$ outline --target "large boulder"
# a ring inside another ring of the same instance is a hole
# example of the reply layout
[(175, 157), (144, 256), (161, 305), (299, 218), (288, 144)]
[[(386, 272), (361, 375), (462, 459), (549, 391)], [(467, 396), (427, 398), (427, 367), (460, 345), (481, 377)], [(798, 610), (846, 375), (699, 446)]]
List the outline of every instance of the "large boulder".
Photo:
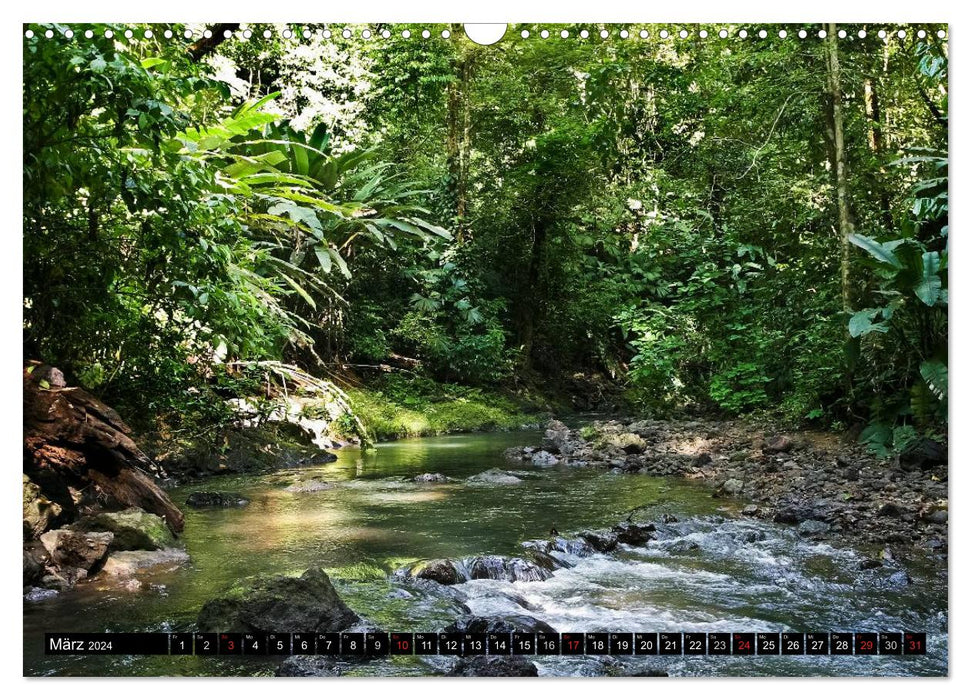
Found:
[(506, 557), (495, 555), (482, 555), (463, 560), (463, 567), (468, 573), (469, 579), (487, 579), (513, 581), (542, 581), (551, 577), (552, 573), (549, 569), (517, 557)]
[(110, 532), (114, 535), (110, 547), (110, 551), (141, 550), (156, 550), (176, 546), (176, 539), (160, 517), (135, 508), (122, 511), (101, 513), (83, 518), (74, 524), (68, 529), (85, 532)]
[(325, 573), (319, 567), (307, 571), (298, 578), (281, 576), (261, 580), (247, 587), (230, 591), (225, 596), (208, 601), (199, 612), (197, 626), (200, 631), (223, 632), (266, 633), (283, 630), (314, 632), (337, 632), (345, 629), (361, 619), (341, 599)]
[(434, 581), (444, 585), (453, 585), (461, 582), (465, 579), (460, 574), (455, 564), (451, 561), (447, 559), (438, 559), (424, 562), (413, 565), (402, 572), (409, 577)]
[(446, 675), (456, 677), (538, 677), (538, 669), (533, 662), (522, 656), (473, 656), (460, 659)]
[(105, 559), (114, 536), (111, 532), (78, 532), (71, 530), (59, 529), (49, 531), (41, 535), (40, 540), (50, 556), (50, 562), (55, 566), (66, 570), (75, 569), (90, 573), (101, 565)]

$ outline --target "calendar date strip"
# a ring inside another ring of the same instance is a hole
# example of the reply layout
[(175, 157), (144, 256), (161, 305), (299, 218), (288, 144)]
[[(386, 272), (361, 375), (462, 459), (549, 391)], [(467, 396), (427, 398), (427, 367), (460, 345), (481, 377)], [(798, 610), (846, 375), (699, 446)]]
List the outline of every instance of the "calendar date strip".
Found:
[(129, 655), (266, 656), (317, 655), (374, 657), (392, 655), (518, 655), (749, 656), (819, 655), (893, 656), (926, 654), (926, 633), (906, 632), (669, 632), (633, 633), (611, 632), (585, 633), (387, 633), (383, 632), (341, 633), (46, 633), (45, 653), (49, 655)]

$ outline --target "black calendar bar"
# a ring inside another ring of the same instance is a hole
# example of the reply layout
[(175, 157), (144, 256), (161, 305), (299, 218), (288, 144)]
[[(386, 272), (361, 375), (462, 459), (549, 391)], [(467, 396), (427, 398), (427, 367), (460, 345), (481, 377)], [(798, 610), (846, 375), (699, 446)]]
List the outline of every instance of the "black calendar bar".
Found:
[(374, 657), (389, 655), (577, 655), (745, 656), (812, 655), (899, 656), (927, 654), (926, 633), (908, 632), (696, 632), (492, 633), (488, 634), (420, 632), (372, 632), (363, 633), (192, 633), (49, 633), (45, 635), (45, 653), (51, 655), (139, 655), (258, 656), (317, 655)]

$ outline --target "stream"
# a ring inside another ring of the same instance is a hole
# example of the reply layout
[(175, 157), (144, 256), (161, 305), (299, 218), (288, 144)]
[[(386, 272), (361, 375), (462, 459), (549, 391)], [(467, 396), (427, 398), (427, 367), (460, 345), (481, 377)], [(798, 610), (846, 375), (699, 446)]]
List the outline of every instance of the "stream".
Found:
[[(250, 575), (298, 575), (312, 566), (324, 567), (347, 604), (363, 617), (389, 631), (437, 631), (458, 617), (451, 599), (413, 594), (388, 578), (389, 571), (417, 559), (522, 553), (521, 542), (546, 536), (553, 526), (563, 533), (615, 524), (640, 505), (637, 519), (660, 522), (661, 514), (673, 514), (678, 521), (658, 527), (658, 538), (643, 546), (587, 557), (543, 582), (473, 581), (453, 587), (468, 597), (465, 603), (475, 615), (531, 615), (562, 631), (926, 631), (928, 655), (899, 657), (614, 657), (612, 671), (623, 675), (653, 668), (677, 675), (945, 675), (947, 671), (947, 573), (934, 561), (909, 562), (910, 585), (884, 568), (862, 571), (859, 564), (876, 553), (804, 540), (790, 527), (737, 516), (742, 503), (711, 498), (711, 487), (682, 479), (611, 473), (595, 468), (523, 466), (506, 462), (501, 453), (509, 446), (540, 443), (540, 432), (522, 431), (403, 440), (379, 445), (375, 451), (340, 450), (337, 461), (260, 475), (220, 476), (172, 490), (178, 504), (192, 491), (231, 491), (251, 499), (244, 509), (186, 510), (184, 541), (192, 562), (178, 570), (145, 578), (141, 589), (127, 590), (97, 579), (48, 600), (24, 603), (24, 674), (29, 675), (271, 675), (281, 659), (252, 657), (76, 657), (43, 655), (43, 632), (192, 631), (200, 607)], [(360, 665), (352, 675), (420, 675), (440, 672), (453, 662), (444, 657), (391, 657)], [(534, 658), (541, 675), (603, 675), (605, 661), (599, 657), (541, 657)], [(464, 479), (492, 468), (515, 471), (524, 481), (510, 485), (465, 483)], [(310, 478), (336, 483), (332, 489), (309, 493), (287, 492), (286, 485)], [(426, 472), (440, 472), (458, 481), (417, 485), (404, 479)]]

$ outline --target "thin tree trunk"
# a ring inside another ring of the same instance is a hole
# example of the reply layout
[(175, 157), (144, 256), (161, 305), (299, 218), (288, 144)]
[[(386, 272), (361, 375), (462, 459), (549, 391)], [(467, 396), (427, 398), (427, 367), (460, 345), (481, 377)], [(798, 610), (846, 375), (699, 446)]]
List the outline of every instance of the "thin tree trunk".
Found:
[[(449, 185), (455, 221), (454, 232), (457, 240), (461, 242), (465, 235), (465, 221), (467, 214), (467, 185), (470, 135), (469, 92), (471, 68), (471, 57), (467, 49), (458, 43), (454, 78), (449, 84), (447, 95), (447, 164), (449, 176)], [(463, 30), (460, 25), (454, 25), (452, 30), (457, 42)]]
[(885, 230), (889, 233), (893, 228), (893, 221), (891, 213), (891, 204), (886, 182), (886, 173), (883, 164), (884, 143), (881, 108), (876, 79), (869, 77), (864, 80), (864, 101), (869, 130), (868, 135), (869, 147), (879, 164), (879, 169), (875, 176), (875, 188), (879, 193), (881, 221)]
[(835, 172), (838, 214), (838, 223), (841, 242), (841, 286), (843, 311), (848, 312), (852, 310), (850, 263), (850, 244), (848, 237), (853, 231), (850, 211), (845, 152), (840, 73), (837, 45), (836, 24), (827, 24), (828, 75), (833, 131), (833, 168)]

